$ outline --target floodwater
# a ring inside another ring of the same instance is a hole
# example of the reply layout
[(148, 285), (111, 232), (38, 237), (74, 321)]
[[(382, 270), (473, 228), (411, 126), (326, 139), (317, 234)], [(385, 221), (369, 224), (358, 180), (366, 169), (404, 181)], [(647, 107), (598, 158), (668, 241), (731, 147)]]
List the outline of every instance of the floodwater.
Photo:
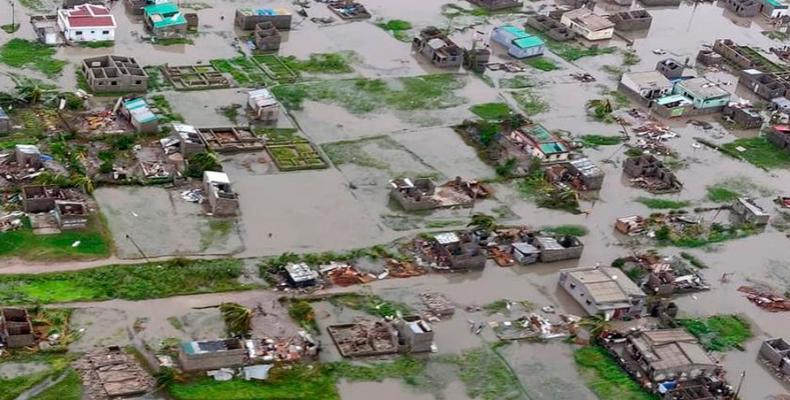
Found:
[[(501, 100), (518, 107), (509, 91), (493, 88), (469, 74), (464, 87), (456, 92), (466, 102), (446, 109), (409, 112), (382, 110), (366, 114), (352, 114), (341, 105), (305, 101), (303, 110), (293, 111), (280, 124), (300, 126), (304, 135), (319, 145), (385, 135), (398, 146), (367, 144), (361, 148), (390, 167), (379, 169), (348, 163), (317, 171), (277, 173), (266, 167), (245, 168), (235, 156), (222, 159), (240, 197), (241, 216), (227, 234), (218, 235), (197, 207), (164, 188), (101, 188), (95, 195), (109, 223), (120, 258), (138, 258), (138, 251), (125, 235), (130, 234), (148, 256), (229, 254), (254, 258), (288, 251), (303, 252), (357, 248), (390, 241), (417, 231), (387, 223), (385, 216), (403, 214), (388, 204), (386, 182), (401, 173), (426, 173), (441, 177), (491, 178), (496, 174), (448, 127), (470, 116), (469, 105)], [(558, 268), (607, 262), (640, 249), (612, 231), (615, 217), (652, 212), (634, 199), (650, 194), (628, 186), (618, 165), (625, 157), (617, 145), (584, 151), (607, 175), (597, 200), (583, 203), (585, 214), (577, 215), (538, 208), (521, 197), (511, 184), (495, 184), (496, 196), (476, 210), (488, 212), (505, 205), (511, 213), (508, 222), (538, 226), (579, 223), (589, 228), (581, 261), (503, 269), (491, 264), (484, 271), (459, 275), (430, 275), (411, 279), (378, 281), (365, 287), (386, 298), (406, 302), (417, 308), (415, 294), (430, 291), (441, 292), (459, 305), (455, 318), (434, 324), (440, 354), (456, 354), (495, 339), (490, 329), (477, 336), (469, 332), (467, 321), (502, 320), (505, 316), (463, 311), (466, 305), (481, 305), (503, 298), (556, 306), (561, 311), (581, 315), (581, 309), (556, 286)], [(768, 313), (754, 306), (736, 291), (737, 287), (755, 281), (768, 283), (783, 291), (790, 289), (790, 265), (785, 234), (770, 226), (759, 235), (690, 251), (711, 267), (702, 271), (714, 289), (677, 300), (683, 315), (698, 316), (734, 312), (748, 316), (756, 332), (744, 352), (732, 351), (721, 358), (735, 384), (742, 370), (748, 371), (741, 393), (742, 398), (759, 400), (788, 391), (755, 360), (761, 340), (790, 333), (788, 315)], [(129, 342), (137, 321), (145, 328), (136, 334), (151, 346), (166, 337), (192, 339), (222, 336), (222, 327), (215, 309), (193, 309), (228, 301), (265, 308), (268, 315), (255, 317), (256, 329), (276, 337), (294, 333), (296, 329), (269, 291), (185, 296), (137, 302), (120, 301), (75, 304), (74, 326), (85, 331), (72, 349)], [(760, 34), (771, 26), (763, 18), (739, 19), (714, 3), (683, 4), (678, 7), (650, 8), (653, 19), (650, 31), (627, 35), (641, 59), (631, 71), (650, 70), (664, 56), (693, 60), (699, 49), (722, 37), (765, 49), (781, 45)], [(258, 1), (207, 1), (213, 7), (198, 11), (201, 32), (194, 45), (156, 46), (141, 42), (142, 26), (116, 3), (114, 13), (119, 25), (115, 47), (102, 49), (60, 47), (56, 56), (71, 63), (56, 84), (74, 90), (74, 68), (84, 57), (107, 54), (132, 55), (143, 65), (207, 63), (210, 59), (236, 56), (232, 18), (234, 8), (259, 6)], [(441, 72), (411, 55), (408, 43), (399, 42), (369, 21), (320, 26), (296, 16), (293, 30), (285, 34), (280, 54), (304, 58), (313, 52), (355, 51), (354, 75), (370, 78), (391, 78)], [(552, 130), (565, 130), (575, 134), (618, 135), (620, 126), (592, 121), (583, 113), (585, 103), (616, 87), (616, 78), (601, 69), (606, 65), (622, 67), (622, 54), (610, 54), (567, 62), (549, 53), (545, 55), (562, 68), (548, 73), (530, 69), (524, 73), (537, 86), (530, 90), (549, 104), (549, 110), (532, 118)], [(790, 174), (786, 169), (768, 173), (710, 150), (693, 148), (695, 136), (722, 143), (754, 132), (726, 132), (711, 116), (705, 119), (716, 127), (708, 132), (678, 120), (670, 124), (680, 137), (668, 143), (688, 165), (676, 173), (685, 186), (681, 193), (661, 197), (705, 204), (706, 187), (733, 178), (753, 184), (752, 195), (773, 214), (772, 196), (787, 190)], [(512, 344), (501, 351), (533, 399), (594, 398), (575, 369), (570, 345), (556, 341), (548, 344)], [(432, 23), (440, 27), (478, 25), (451, 35), (461, 46), (470, 47), (476, 31), (488, 33), (494, 24), (505, 21), (523, 22), (524, 16), (443, 18), (440, 0), (369, 0), (364, 2), (377, 18), (409, 20), (417, 30)], [(230, 122), (216, 109), (246, 100), (243, 88), (200, 92), (164, 92), (175, 110), (195, 125), (226, 125)], [(394, 380), (377, 383), (340, 383), (343, 399), (379, 398), (434, 398)], [(464, 220), (468, 210), (440, 210), (422, 220)], [(442, 390), (445, 399), (465, 399), (464, 386), (455, 380)], [(322, 324), (354, 315), (329, 309), (318, 309)], [(34, 37), (19, 4), (16, 11), (22, 26), (16, 37)], [(569, 78), (569, 74), (583, 71), (595, 75), (597, 83), (581, 83)], [(525, 4), (525, 11), (547, 11), (554, 2), (540, 1)], [(98, 263), (34, 266), (44, 271), (98, 265)], [(307, 10), (311, 17), (333, 15), (322, 5), (314, 2)], [(37, 72), (0, 66), (0, 71), (20, 73), (47, 80)], [(493, 62), (510, 60), (498, 45), (493, 44)], [(625, 8), (600, 1), (598, 12), (611, 12)], [(709, 74), (718, 81), (736, 82), (729, 73)], [(12, 82), (0, 74), (0, 91), (9, 90)], [(0, 1), (0, 16), (10, 15), (10, 4)], [(602, 44), (626, 48), (626, 42), (617, 38)], [(724, 87), (741, 97), (752, 97), (733, 85)], [(289, 2), (277, 0), (266, 6), (293, 8)], [(724, 285), (718, 279), (724, 273), (735, 273)], [(494, 82), (508, 74), (487, 72)], [(674, 255), (680, 250), (666, 247), (661, 254)], [(6, 271), (29, 271), (13, 264)], [(668, 51), (666, 56), (653, 54), (654, 48)], [(12, 37), (0, 31), (0, 42)], [(330, 348), (322, 357), (332, 358)]]

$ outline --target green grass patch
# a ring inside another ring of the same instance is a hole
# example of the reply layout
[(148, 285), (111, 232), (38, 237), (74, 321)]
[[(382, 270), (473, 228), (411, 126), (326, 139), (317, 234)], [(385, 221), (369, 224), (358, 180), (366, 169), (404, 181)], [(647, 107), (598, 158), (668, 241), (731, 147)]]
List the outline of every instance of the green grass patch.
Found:
[(691, 202), (683, 200), (678, 201), (674, 200), (658, 198), (652, 198), (640, 197), (636, 199), (636, 201), (643, 204), (649, 208), (654, 209), (681, 209), (689, 206)]
[(560, 68), (550, 59), (542, 56), (540, 57), (533, 57), (523, 62), (533, 68), (543, 71), (547, 72), (555, 70)]
[(300, 60), (293, 56), (290, 56), (282, 58), (283, 62), (290, 68), (295, 71), (310, 73), (337, 74), (344, 73), (350, 73), (354, 71), (349, 64), (350, 59), (354, 57), (353, 53), (347, 52), (342, 53), (312, 53), (307, 60)]
[[(766, 169), (785, 168), (790, 168), (790, 154), (769, 142), (764, 136), (752, 138), (741, 138), (725, 144), (721, 146), (725, 153), (741, 158), (758, 167)], [(737, 146), (746, 149), (742, 152), (737, 150)]]
[(521, 89), (533, 87), (536, 85), (528, 76), (522, 75), (517, 75), (511, 78), (503, 78), (499, 79), (499, 84), (500, 88), (505, 89)]
[(404, 315), (410, 315), (413, 311), (409, 306), (403, 303), (385, 300), (377, 295), (371, 294), (347, 293), (333, 296), (328, 299), (331, 304), (340, 307), (345, 307), (364, 312), (370, 315), (381, 317), (389, 317), (394, 316), (399, 312)]
[(24, 39), (14, 38), (3, 45), (0, 49), (0, 62), (7, 65), (18, 68), (28, 68), (40, 71), (50, 77), (58, 76), (62, 71), (67, 62), (53, 58), (56, 53), (56, 49), (35, 41), (29, 41)]
[(632, 66), (638, 64), (641, 60), (641, 59), (636, 52), (637, 51), (632, 50), (628, 50), (623, 52), (623, 65), (628, 66)]
[[(0, 379), (0, 400), (14, 400), (22, 393), (32, 388), (46, 379), (58, 375), (68, 368), (69, 359), (61, 353), (30, 353), (18, 352), (9, 357), (4, 358), (2, 362), (37, 363), (46, 364), (47, 369), (42, 371), (16, 377), (12, 378)], [(63, 400), (72, 400), (72, 397), (68, 397)]]
[(686, 260), (693, 266), (697, 268), (702, 269), (708, 268), (708, 265), (701, 260), (697, 257), (687, 252), (680, 252), (679, 254), (682, 258)]
[(730, 189), (725, 186), (720, 184), (715, 184), (717, 185), (708, 186), (706, 190), (707, 192), (707, 199), (714, 202), (719, 203), (729, 203), (734, 201), (738, 198), (741, 197), (741, 193), (735, 191)]
[(544, 232), (548, 232), (556, 235), (567, 236), (567, 235), (579, 237), (587, 235), (589, 233), (588, 229), (584, 226), (580, 225), (558, 225), (556, 226), (551, 226), (541, 227), (540, 230)]
[(481, 118), (488, 120), (500, 121), (508, 118), (511, 113), (510, 107), (505, 103), (485, 103), (483, 104), (478, 104), (470, 107), (470, 111)]
[(365, 150), (365, 146), (370, 145), (374, 145), (386, 149), (391, 149), (400, 148), (399, 144), (389, 137), (385, 136), (378, 137), (366, 138), (361, 140), (343, 141), (323, 144), (322, 148), (331, 161), (336, 165), (349, 164), (354, 164), (359, 166), (384, 170), (388, 170), (390, 166), (387, 162), (376, 157)]
[(597, 346), (586, 346), (574, 351), (574, 360), (579, 367), (586, 379), (586, 385), (602, 400), (658, 400), (657, 396), (643, 390), (617, 363), (604, 348)]
[(395, 20), (383, 21), (376, 23), (377, 26), (386, 31), (391, 33), (393, 37), (400, 41), (405, 42), (410, 42), (411, 38), (407, 32), (412, 29), (412, 25), (410, 22), (402, 20), (394, 19)]
[(9, 34), (13, 34), (14, 33), (20, 28), (20, 24), (4, 24), (6, 25), (1, 25), (0, 28), (4, 31)]
[(65, 376), (61, 381), (38, 394), (35, 398), (37, 400), (80, 400), (82, 397), (82, 382), (80, 376), (76, 370), (69, 368), (65, 374)]
[(532, 172), (518, 183), (516, 188), (523, 197), (532, 200), (540, 207), (544, 208), (561, 210), (576, 214), (580, 213), (578, 200), (574, 191), (567, 189), (560, 189), (551, 184), (546, 178), (544, 172), (539, 168), (533, 168)]
[(164, 95), (154, 95), (150, 97), (150, 104), (158, 110), (158, 114), (160, 118), (160, 123), (167, 123), (176, 121), (180, 122), (184, 122), (184, 117), (181, 115), (173, 111), (172, 107), (167, 99)]
[(308, 300), (297, 300), (290, 303), (288, 310), (289, 316), (303, 328), (315, 334), (319, 333), (319, 328), (312, 305)]
[(678, 319), (676, 321), (698, 339), (703, 346), (709, 351), (724, 351), (734, 348), (740, 348), (745, 341), (752, 337), (752, 333), (750, 325), (744, 318), (733, 314), (728, 315), (716, 315), (701, 319)]
[(528, 90), (517, 91), (512, 93), (514, 99), (527, 116), (532, 116), (549, 111), (550, 107), (548, 103), (530, 91)]
[(114, 265), (77, 271), (39, 274), (5, 275), (0, 277), (0, 302), (5, 304), (54, 303), (95, 300), (118, 299), (136, 300), (166, 297), (185, 294), (206, 293), (249, 289), (254, 286), (239, 283), (238, 279), (242, 273), (241, 262), (236, 260), (197, 260), (193, 261), (177, 259), (163, 262), (131, 265)]
[[(42, 235), (35, 235), (28, 220), (24, 220), (24, 226), (18, 230), (0, 233), (0, 257), (18, 257), (25, 260), (66, 260), (95, 259), (108, 257), (111, 252), (111, 240), (102, 225), (99, 218), (94, 216), (86, 229), (64, 231), (58, 234)], [(80, 242), (77, 246), (73, 246), (76, 242)]]
[(610, 136), (590, 134), (591, 135), (584, 135), (580, 137), (581, 142), (588, 147), (595, 148), (600, 146), (604, 146), (617, 145), (623, 142), (623, 138), (619, 136)]
[(92, 48), (105, 48), (114, 46), (114, 41), (110, 40), (107, 40), (103, 41), (95, 41), (81, 42), (80, 45), (81, 47)]
[(458, 368), (458, 374), (466, 389), (467, 395), (471, 398), (486, 400), (514, 400), (528, 397), (526, 391), (515, 374), (504, 359), (492, 348), (483, 347), (465, 352), (458, 356), (449, 357), (449, 361)]
[(239, 86), (254, 87), (270, 83), (271, 81), (264, 71), (250, 59), (244, 56), (241, 56), (229, 59), (213, 59), (208, 62), (221, 72), (230, 74)]
[(152, 44), (161, 46), (184, 45), (191, 45), (195, 43), (191, 38), (183, 37), (174, 37), (172, 38), (157, 38), (152, 41)]
[(573, 41), (562, 42), (552, 39), (544, 34), (529, 26), (524, 26), (525, 31), (532, 34), (540, 37), (551, 51), (558, 56), (568, 61), (572, 62), (584, 57), (591, 57), (604, 54), (611, 54), (617, 52), (617, 47), (612, 46), (608, 47), (601, 47), (597, 45), (593, 45), (589, 47), (585, 47)]
[(275, 86), (272, 90), (274, 94), (287, 109), (300, 110), (305, 99), (339, 105), (355, 114), (363, 114), (388, 108), (403, 111), (442, 109), (462, 105), (466, 100), (456, 95), (454, 91), (465, 86), (466, 82), (463, 77), (450, 74), (436, 74), (414, 77), (404, 77), (393, 80), (369, 79), (328, 80), (314, 82)]

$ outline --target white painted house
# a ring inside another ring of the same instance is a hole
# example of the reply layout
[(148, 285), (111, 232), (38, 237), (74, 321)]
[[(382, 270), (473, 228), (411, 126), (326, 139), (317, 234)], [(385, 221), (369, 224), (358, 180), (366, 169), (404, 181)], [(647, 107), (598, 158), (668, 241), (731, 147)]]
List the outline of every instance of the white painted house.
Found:
[(614, 33), (614, 23), (607, 19), (597, 14), (586, 8), (579, 8), (564, 13), (561, 18), (560, 22), (571, 30), (577, 33), (586, 39), (592, 41), (610, 39)]
[(117, 27), (115, 19), (108, 8), (100, 5), (88, 4), (82, 4), (70, 9), (63, 9), (58, 11), (58, 27), (62, 31), (67, 42), (114, 41), (115, 33)]

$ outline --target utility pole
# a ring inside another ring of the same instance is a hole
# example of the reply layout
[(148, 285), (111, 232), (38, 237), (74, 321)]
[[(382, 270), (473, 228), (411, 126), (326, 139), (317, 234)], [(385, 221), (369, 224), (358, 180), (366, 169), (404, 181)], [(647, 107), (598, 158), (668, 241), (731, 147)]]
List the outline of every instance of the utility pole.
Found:
[(150, 263), (150, 260), (139, 246), (129, 234), (126, 234), (125, 237), (132, 242), (132, 243), (139, 252), (143, 257), (146, 261), (148, 263)]
[(734, 396), (734, 399), (738, 399), (739, 394), (746, 375), (746, 371), (744, 369), (740, 375), (740, 380)]
[(12, 0), (10, 1), (11, 9), (11, 24), (12, 34), (14, 30), (15, 32), (15, 5), (13, 1)]

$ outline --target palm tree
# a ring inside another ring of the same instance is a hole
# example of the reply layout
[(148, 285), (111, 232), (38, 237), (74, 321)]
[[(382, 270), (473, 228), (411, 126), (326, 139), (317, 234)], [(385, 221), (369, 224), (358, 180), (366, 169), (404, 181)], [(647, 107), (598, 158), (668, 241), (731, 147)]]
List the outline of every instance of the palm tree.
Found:
[(592, 338), (597, 339), (603, 333), (612, 329), (612, 325), (610, 321), (605, 320), (603, 316), (595, 314), (581, 319), (579, 326), (584, 328), (589, 331)]
[(473, 227), (477, 230), (482, 230), (490, 232), (498, 228), (499, 225), (496, 222), (495, 217), (482, 213), (476, 213), (472, 215), (470, 222), (467, 225), (467, 227)]
[(15, 89), (17, 93), (16, 100), (22, 102), (32, 105), (44, 102), (50, 102), (57, 99), (58, 91), (50, 85), (47, 85), (38, 80), (25, 77), (21, 78), (14, 75), (9, 75), (15, 84)]
[(90, 176), (81, 174), (77, 174), (74, 178), (73, 181), (75, 185), (82, 187), (85, 192), (89, 194), (93, 192), (95, 188), (94, 182)]
[(245, 337), (249, 335), (252, 329), (251, 327), (252, 321), (252, 311), (245, 307), (235, 303), (222, 303), (219, 307), (220, 311), (225, 323), (227, 332), (231, 336), (241, 336)]
[(612, 113), (613, 109), (610, 101), (607, 97), (603, 99), (595, 99), (589, 100), (586, 104), (586, 109), (591, 110), (595, 118), (600, 120), (605, 118), (608, 114)]

